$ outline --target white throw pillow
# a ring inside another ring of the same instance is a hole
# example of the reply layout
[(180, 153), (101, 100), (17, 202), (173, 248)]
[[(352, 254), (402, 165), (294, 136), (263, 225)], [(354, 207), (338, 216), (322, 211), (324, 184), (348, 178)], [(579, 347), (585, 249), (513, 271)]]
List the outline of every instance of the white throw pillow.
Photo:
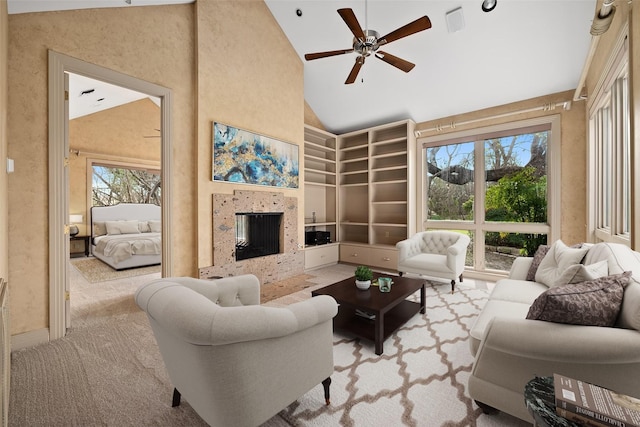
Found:
[(132, 220), (130, 221), (106, 221), (105, 223), (108, 235), (131, 234), (139, 234), (138, 221), (136, 220)]
[(156, 221), (150, 220), (152, 221), (148, 221), (148, 222), (150, 229), (151, 232), (157, 233), (161, 232), (161, 221)]
[(541, 262), (535, 275), (535, 281), (544, 284), (549, 287), (553, 287), (562, 274), (571, 266), (580, 263), (588, 251), (589, 247), (581, 248), (571, 248), (566, 246), (561, 240), (557, 240), (552, 246)]
[(569, 284), (573, 284), (597, 279), (608, 276), (608, 263), (606, 259), (602, 261), (588, 265), (579, 264), (573, 265), (568, 268), (562, 273), (553, 286), (559, 286)]

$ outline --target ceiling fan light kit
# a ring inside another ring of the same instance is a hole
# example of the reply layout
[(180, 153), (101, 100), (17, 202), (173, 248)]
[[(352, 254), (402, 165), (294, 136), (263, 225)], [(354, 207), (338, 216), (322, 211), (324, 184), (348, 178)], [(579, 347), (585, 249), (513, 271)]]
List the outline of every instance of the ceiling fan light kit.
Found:
[(361, 68), (365, 61), (365, 59), (373, 54), (377, 58), (405, 72), (408, 72), (415, 67), (415, 64), (385, 52), (378, 50), (381, 46), (424, 30), (431, 28), (431, 23), (429, 19), (426, 15), (381, 37), (377, 31), (369, 29), (363, 30), (358, 21), (352, 9), (344, 8), (337, 11), (351, 31), (354, 36), (352, 45), (352, 49), (346, 49), (305, 54), (305, 60), (312, 60), (354, 52), (358, 55), (352, 68), (344, 84), (350, 84), (354, 83)]

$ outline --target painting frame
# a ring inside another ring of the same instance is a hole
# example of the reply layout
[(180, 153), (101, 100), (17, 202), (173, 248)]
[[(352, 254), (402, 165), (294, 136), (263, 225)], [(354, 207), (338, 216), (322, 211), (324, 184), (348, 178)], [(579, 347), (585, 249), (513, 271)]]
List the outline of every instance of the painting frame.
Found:
[(294, 189), (299, 189), (300, 170), (299, 145), (215, 121), (212, 124), (212, 181), (217, 182), (226, 182), (236, 184), (245, 184)]

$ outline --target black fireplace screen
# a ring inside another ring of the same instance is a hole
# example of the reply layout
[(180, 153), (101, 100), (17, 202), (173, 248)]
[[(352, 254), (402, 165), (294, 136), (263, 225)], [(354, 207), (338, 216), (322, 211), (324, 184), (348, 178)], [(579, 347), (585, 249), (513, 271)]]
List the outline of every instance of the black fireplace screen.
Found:
[(236, 213), (235, 225), (236, 227), (236, 246), (235, 255), (237, 261), (247, 259), (280, 253), (280, 230), (283, 213)]

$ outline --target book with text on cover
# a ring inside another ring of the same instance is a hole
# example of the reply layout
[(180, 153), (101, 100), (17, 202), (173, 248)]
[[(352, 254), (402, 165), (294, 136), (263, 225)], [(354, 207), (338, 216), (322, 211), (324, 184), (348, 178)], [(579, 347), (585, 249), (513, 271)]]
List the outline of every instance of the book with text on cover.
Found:
[(554, 374), (554, 384), (556, 407), (557, 414), (563, 417), (589, 426), (620, 427), (640, 427), (640, 399), (621, 394), (605, 388), (582, 381), (569, 378), (558, 374)]

